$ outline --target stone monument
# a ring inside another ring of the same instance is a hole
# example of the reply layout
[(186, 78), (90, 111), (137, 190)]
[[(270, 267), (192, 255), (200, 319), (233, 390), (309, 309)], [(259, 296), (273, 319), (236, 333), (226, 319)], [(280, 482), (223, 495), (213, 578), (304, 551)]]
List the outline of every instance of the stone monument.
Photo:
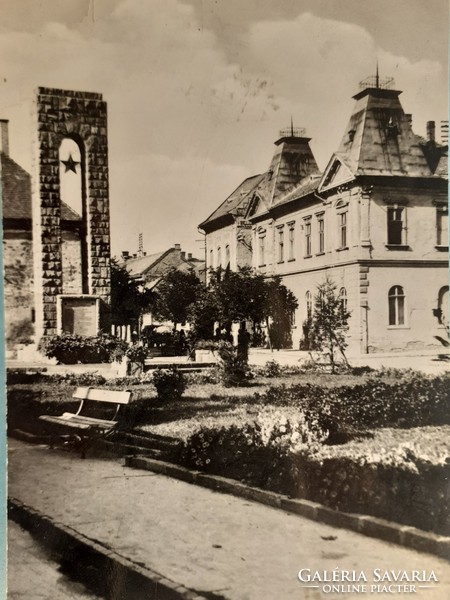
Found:
[(40, 87), (37, 94), (36, 107), (37, 127), (34, 152), (35, 162), (32, 177), (32, 205), (36, 338), (66, 332), (82, 335), (96, 335), (99, 330), (109, 331), (110, 275), (110, 227), (108, 171), (107, 108), (101, 94), (45, 88)]

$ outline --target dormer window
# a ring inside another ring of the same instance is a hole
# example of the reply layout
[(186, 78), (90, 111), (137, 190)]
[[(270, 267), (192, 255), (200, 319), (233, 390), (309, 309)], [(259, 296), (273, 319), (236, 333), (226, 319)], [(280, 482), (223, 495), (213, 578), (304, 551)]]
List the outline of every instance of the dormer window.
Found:
[(391, 139), (395, 139), (399, 134), (399, 130), (397, 125), (394, 121), (393, 117), (391, 116), (386, 127), (386, 133), (388, 138)]

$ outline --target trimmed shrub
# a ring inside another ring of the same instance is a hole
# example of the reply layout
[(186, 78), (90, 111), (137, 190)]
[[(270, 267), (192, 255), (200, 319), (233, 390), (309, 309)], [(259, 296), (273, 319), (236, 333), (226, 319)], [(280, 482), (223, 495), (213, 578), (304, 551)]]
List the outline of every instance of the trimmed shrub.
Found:
[(119, 348), (128, 348), (126, 342), (108, 335), (101, 334), (97, 336), (85, 337), (66, 333), (62, 333), (64, 334), (44, 337), (39, 341), (39, 351), (49, 358), (56, 358), (58, 362), (63, 364), (90, 363), (104, 363), (112, 361), (113, 353), (117, 353)]
[(218, 429), (204, 428), (190, 437), (179, 449), (178, 461), (190, 467), (247, 481), (257, 486), (289, 492), (295, 487), (296, 470), (288, 458), (294, 451), (298, 455), (311, 455), (319, 450), (328, 433), (322, 430), (313, 414), (300, 412), (293, 416), (292, 411), (271, 410), (262, 412), (251, 422), (240, 425), (225, 426)]
[(345, 427), (360, 429), (390, 426), (399, 427), (408, 427), (430, 425), (450, 424), (450, 375), (429, 376), (413, 371), (407, 371), (400, 374), (396, 373), (396, 379), (386, 382), (384, 373), (371, 376), (360, 384), (352, 386), (347, 385), (333, 388), (309, 384), (271, 386), (267, 391), (254, 399), (259, 403), (277, 406), (296, 406), (301, 409), (316, 411), (323, 427), (333, 432)]
[(153, 373), (153, 383), (157, 391), (158, 399), (163, 400), (177, 400), (181, 397), (186, 388), (186, 384), (182, 372), (174, 367), (166, 369), (157, 368)]

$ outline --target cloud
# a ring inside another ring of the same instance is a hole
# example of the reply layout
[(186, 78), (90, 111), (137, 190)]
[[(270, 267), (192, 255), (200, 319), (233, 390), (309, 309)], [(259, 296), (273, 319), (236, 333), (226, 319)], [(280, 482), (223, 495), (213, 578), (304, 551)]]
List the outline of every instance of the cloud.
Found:
[[(111, 183), (120, 201), (116, 202), (111, 221), (115, 253), (126, 249), (137, 251), (137, 233), (143, 232), (145, 249), (163, 250), (175, 243), (181, 243), (183, 249), (192, 253), (198, 257), (203, 257), (203, 244), (194, 241), (203, 238), (197, 230), (198, 224), (211, 214), (224, 199), (224, 190), (229, 190), (227, 194), (250, 174), (244, 166), (226, 165), (218, 165), (207, 159), (196, 157), (173, 159), (165, 155), (148, 154), (125, 159), (120, 170), (111, 172)], [(137, 182), (130, 190), (130, 181)]]
[(102, 92), (108, 103), (111, 207), (115, 247), (127, 239), (133, 240), (144, 223), (149, 252), (175, 242), (197, 238), (196, 227), (239, 183), (239, 178), (264, 171), (269, 164), (278, 130), (288, 125), (292, 114), (296, 125), (306, 127), (319, 162), (324, 167), (330, 155), (337, 148), (352, 107), (351, 95), (357, 91), (357, 81), (374, 72), (376, 55), (383, 74), (394, 75), (405, 92), (402, 97), (406, 111), (414, 113), (414, 122), (421, 125), (428, 119), (446, 118), (446, 78), (439, 63), (431, 61), (414, 62), (383, 50), (363, 27), (302, 13), (296, 18), (259, 21), (254, 17), (247, 29), (236, 32), (240, 63), (230, 62), (230, 55), (212, 30), (205, 29), (192, 7), (175, 0), (95, 0), (95, 13), (77, 10), (50, 12), (54, 20), (48, 20), (36, 9), (30, 17), (29, 27), (19, 27), (19, 12), (0, 29), (0, 117), (11, 119), (11, 155), (28, 170), (31, 166), (31, 121), (30, 100), (37, 85)]
[(378, 47), (372, 36), (363, 28), (357, 25), (321, 18), (305, 13), (292, 20), (281, 20), (257, 23), (250, 27), (248, 37), (249, 55), (248, 68), (266, 76), (284, 108), (290, 107), (298, 124), (305, 127), (317, 144), (322, 165), (337, 147), (352, 107), (351, 95), (358, 91), (358, 82), (375, 72), (375, 65), (378, 58), (382, 75), (394, 76), (397, 88), (405, 91), (402, 97), (406, 111), (413, 113), (419, 132), (424, 130), (426, 119), (445, 119), (447, 105), (446, 86), (446, 76), (441, 65), (436, 61), (424, 60), (413, 62), (402, 56), (396, 56)]

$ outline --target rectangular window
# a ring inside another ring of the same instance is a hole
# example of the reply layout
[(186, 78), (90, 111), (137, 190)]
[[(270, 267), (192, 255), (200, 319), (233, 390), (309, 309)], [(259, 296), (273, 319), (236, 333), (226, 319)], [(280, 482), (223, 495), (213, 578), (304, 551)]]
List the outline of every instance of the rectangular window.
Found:
[(295, 258), (295, 225), (294, 223), (290, 223), (288, 224), (289, 230), (289, 239), (288, 256), (289, 260), (294, 260)]
[(311, 240), (311, 222), (306, 222), (305, 225), (305, 256), (311, 256), (311, 251), (312, 247)]
[(446, 207), (439, 207), (437, 210), (437, 246), (448, 246), (448, 212)]
[(265, 233), (259, 235), (259, 240), (258, 238), (259, 244), (259, 265), (261, 266), (265, 265), (265, 246), (266, 238)]
[(338, 214), (339, 234), (339, 249), (347, 248), (347, 212), (342, 212)]
[(284, 229), (279, 227), (278, 232), (278, 262), (284, 262)]
[(405, 210), (403, 207), (392, 208), (388, 208), (387, 215), (388, 220), (387, 243), (389, 245), (405, 245), (405, 240), (404, 234), (405, 228), (404, 226)]
[(324, 215), (320, 215), (319, 214), (317, 224), (318, 222), (318, 253), (321, 254), (325, 252), (324, 223)]

